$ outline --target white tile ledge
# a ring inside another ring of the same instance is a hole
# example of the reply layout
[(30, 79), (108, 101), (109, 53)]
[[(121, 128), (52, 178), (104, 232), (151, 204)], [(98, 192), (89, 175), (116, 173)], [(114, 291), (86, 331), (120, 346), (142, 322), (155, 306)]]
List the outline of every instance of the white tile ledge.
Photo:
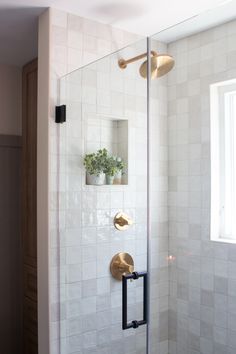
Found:
[(231, 244), (236, 244), (236, 239), (223, 238), (217, 237), (213, 238), (212, 236), (211, 241), (216, 242)]

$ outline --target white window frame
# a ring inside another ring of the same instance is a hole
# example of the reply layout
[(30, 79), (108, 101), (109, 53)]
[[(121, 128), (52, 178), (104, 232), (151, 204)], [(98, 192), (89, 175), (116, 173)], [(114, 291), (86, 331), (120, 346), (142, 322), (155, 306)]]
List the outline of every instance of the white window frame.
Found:
[[(225, 217), (230, 217), (230, 213), (227, 210), (227, 206), (229, 211), (235, 210), (236, 214), (236, 198), (230, 198), (230, 192), (232, 189), (235, 196), (236, 182), (236, 156), (234, 156), (232, 146), (236, 146), (236, 110), (232, 113), (234, 99), (236, 103), (236, 79), (210, 85), (211, 130), (210, 134), (211, 142), (211, 210), (210, 233), (211, 240), (221, 242), (236, 243), (236, 228), (231, 221), (231, 231), (226, 233), (226, 225), (230, 225), (230, 223), (225, 223)], [(235, 115), (235, 123), (232, 119)], [(227, 145), (225, 137), (227, 133)], [(231, 168), (232, 164), (234, 164), (235, 168)], [(229, 204), (233, 207), (229, 208)], [(226, 176), (226, 170), (228, 171)]]

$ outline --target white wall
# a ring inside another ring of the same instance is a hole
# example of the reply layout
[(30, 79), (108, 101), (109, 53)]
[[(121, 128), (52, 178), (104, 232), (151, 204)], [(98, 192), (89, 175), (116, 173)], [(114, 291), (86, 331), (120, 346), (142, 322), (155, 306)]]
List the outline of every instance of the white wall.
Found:
[(37, 257), (38, 287), (38, 346), (39, 354), (49, 354), (49, 280), (49, 224), (48, 197), (49, 189), (48, 185), (49, 173), (49, 101), (49, 67), (50, 53), (49, 49), (50, 39), (50, 20), (49, 11), (46, 11), (39, 19), (38, 59), (38, 113), (37, 136)]
[(169, 152), (169, 252), (173, 256), (170, 264), (169, 333), (170, 345), (169, 354), (210, 353), (236, 353), (236, 313), (235, 309), (236, 297), (235, 275), (236, 263), (236, 247), (232, 244), (214, 242), (210, 240), (210, 129), (210, 84), (236, 78), (236, 20), (225, 24), (177, 41), (168, 45), (168, 52), (176, 59), (176, 64), (173, 70), (168, 74), (168, 110)]
[[(58, 189), (57, 179), (58, 173), (58, 158), (55, 147), (59, 146), (59, 126), (55, 124), (55, 107), (59, 102), (60, 78), (67, 73), (115, 51), (137, 40), (138, 36), (110, 27), (112, 26), (102, 24), (54, 9), (50, 9), (40, 16), (39, 25), (39, 92), (38, 115), (38, 231), (38, 247), (39, 305), (40, 316), (39, 321), (39, 354), (60, 353), (60, 308), (59, 304), (60, 294), (57, 284), (59, 267), (57, 256), (59, 248), (58, 229), (58, 210), (53, 204), (49, 205), (49, 199)], [(59, 219), (63, 223), (63, 216)], [(47, 338), (50, 331), (50, 340)]]
[[(121, 315), (122, 284), (111, 277), (109, 266), (114, 255), (122, 251), (131, 253), (137, 271), (145, 270), (147, 261), (146, 202), (147, 198), (146, 163), (147, 120), (146, 107), (146, 82), (138, 73), (139, 63), (134, 64), (125, 71), (120, 69), (117, 64), (118, 57), (116, 53), (69, 75), (63, 80), (65, 95), (62, 102), (66, 103), (68, 121), (60, 127), (60, 143), (62, 147), (60, 157), (61, 167), (59, 172), (60, 184), (60, 215), (65, 217), (65, 223), (60, 223), (60, 255), (61, 329), (66, 328), (67, 332), (61, 331), (60, 335), (63, 339), (64, 354), (77, 352), (101, 354), (103, 353), (126, 354), (129, 347), (129, 354), (141, 354), (146, 344), (145, 326), (127, 332), (122, 330)], [(93, 186), (85, 184), (85, 172), (82, 161), (84, 155), (91, 152), (91, 135), (93, 142), (92, 147), (96, 149), (106, 147), (103, 132), (99, 133), (97, 125), (104, 113), (111, 117), (119, 117), (128, 121), (128, 139), (129, 185)], [(138, 280), (129, 286), (129, 312), (133, 319), (142, 318), (142, 288)], [(113, 218), (120, 209), (124, 211), (134, 220), (134, 224), (122, 232), (116, 230), (113, 224)], [(146, 51), (146, 38), (135, 44), (121, 51), (122, 56), (136, 55)], [(58, 192), (52, 195), (52, 206), (57, 204)], [(83, 134), (88, 123), (90, 135)], [(129, 100), (125, 99), (129, 91)], [(56, 316), (53, 320), (56, 325)], [(53, 265), (57, 267), (57, 261)], [(54, 249), (57, 255), (58, 250)]]
[[(66, 334), (62, 331), (70, 324), (69, 311), (75, 302), (63, 295), (64, 275), (68, 278), (73, 268), (77, 279), (78, 279), (81, 266), (69, 264), (73, 260), (67, 259), (67, 265), (64, 264), (63, 252), (65, 251), (64, 236), (65, 242), (69, 242), (70, 235), (66, 232), (71, 219), (74, 228), (80, 221), (76, 210), (69, 215), (70, 211), (65, 209), (60, 202), (60, 211), (58, 213), (58, 195), (61, 202), (64, 190), (63, 176), (58, 168), (63, 166), (61, 156), (65, 154), (65, 145), (63, 145), (63, 131), (67, 129), (76, 134), (76, 128), (72, 126), (75, 119), (71, 119), (70, 104), (68, 104), (68, 121), (63, 129), (54, 123), (54, 105), (59, 104), (59, 93), (61, 88), (59, 78), (75, 69), (101, 58), (136, 41), (139, 37), (114, 28), (70, 14), (51, 9), (52, 30), (51, 54), (51, 101), (50, 134), (51, 148), (50, 152), (51, 180), (50, 186), (51, 208), (50, 228), (51, 248), (50, 252), (51, 264), (51, 276), (50, 289), (52, 294), (51, 301), (52, 316), (51, 321), (51, 335), (52, 353), (57, 353), (60, 349), (67, 353), (81, 345), (86, 346), (86, 337), (95, 334), (90, 331), (83, 333), (84, 341), (79, 333), (73, 335), (69, 328)], [(74, 163), (69, 158), (65, 163), (70, 171), (74, 168), (78, 170), (76, 166), (76, 154), (72, 159)], [(84, 99), (87, 107), (91, 107), (93, 95), (88, 94)], [(113, 58), (114, 75), (116, 70), (119, 74), (121, 72), (117, 64), (118, 55)], [(79, 91), (70, 90), (69, 100), (79, 97)], [(96, 193), (91, 193), (93, 207), (96, 211), (95, 203)], [(102, 266), (108, 269), (110, 260), (106, 259)], [(112, 213), (124, 208), (123, 201)], [(90, 296), (87, 301), (99, 300), (102, 296), (94, 296), (92, 300)], [(80, 228), (77, 234), (76, 243), (82, 237)], [(126, 57), (134, 55), (132, 48), (126, 53)], [(121, 198), (123, 200), (123, 193), (118, 193), (118, 205)], [(145, 111), (146, 106), (140, 97), (139, 101)], [(105, 72), (110, 67), (105, 60)], [(58, 145), (64, 146), (58, 155)], [(109, 224), (104, 226), (108, 227), (112, 224), (112, 219), (109, 217)], [(134, 70), (134, 66), (128, 69), (123, 75), (127, 74), (129, 70)], [(140, 48), (141, 53), (146, 49), (144, 40), (144, 48)], [(78, 292), (75, 301), (80, 301)], [(129, 251), (128, 247), (120, 247), (123, 249)], [(83, 210), (88, 217), (91, 210), (87, 213)], [(60, 227), (60, 235), (58, 235), (58, 227)], [(84, 261), (83, 268), (88, 265)], [(77, 326), (81, 319), (77, 318)], [(113, 83), (118, 79), (114, 76)], [(60, 185), (58, 185), (58, 175), (60, 180)], [(114, 247), (114, 251), (110, 258), (116, 253)], [(106, 299), (111, 295), (106, 293)], [(77, 180), (81, 175), (77, 173)], [(106, 195), (110, 199), (110, 192)], [(74, 199), (76, 194), (71, 193)], [(132, 215), (130, 209), (127, 213)], [(115, 112), (118, 117), (120, 112)], [(88, 88), (88, 82), (84, 87)], [(116, 105), (112, 104), (114, 110)], [(60, 278), (62, 284), (58, 283)], [(147, 116), (144, 114), (144, 121)], [(108, 333), (107, 338), (111, 338)]]
[[(105, 25), (54, 9), (50, 9), (40, 18), (39, 37), (40, 41), (39, 56), (39, 126), (38, 147), (39, 151), (38, 170), (38, 214), (39, 224), (38, 228), (39, 242), (39, 265), (41, 297), (41, 311), (45, 311), (40, 323), (40, 354), (50, 353), (57, 354), (61, 351), (67, 352), (67, 342), (71, 338), (70, 333), (66, 332), (66, 317), (68, 309), (63, 287), (59, 287), (65, 276), (63, 265), (66, 240), (62, 232), (58, 232), (59, 226), (61, 231), (68, 222), (68, 212), (58, 207), (62, 205), (65, 182), (59, 175), (61, 153), (65, 153), (65, 145), (63, 146), (63, 127), (54, 123), (55, 105), (60, 104), (60, 78), (78, 68), (137, 41), (139, 37)], [(168, 270), (167, 257), (168, 253), (167, 186), (167, 152), (166, 105), (166, 78), (159, 81), (153, 81), (152, 90), (152, 129), (153, 143), (151, 148), (152, 152), (152, 205), (153, 209), (151, 230), (152, 234), (151, 240), (152, 296), (151, 308), (152, 314), (152, 352), (158, 351), (162, 354), (168, 353), (168, 330), (167, 326), (168, 314)], [(145, 184), (146, 167), (138, 173), (144, 173), (144, 179), (137, 178), (137, 200), (133, 202), (132, 193), (124, 193), (123, 202), (112, 209), (112, 216), (117, 209), (123, 209), (126, 203), (137, 209), (136, 220), (140, 220), (141, 225), (135, 225), (142, 238), (146, 235), (145, 222), (146, 208), (140, 208), (145, 202), (146, 190), (140, 191), (140, 180)], [(128, 67), (122, 74), (127, 75), (126, 80), (127, 85), (125, 93), (139, 96), (139, 92), (146, 92), (146, 82), (138, 77), (138, 63)], [(142, 119), (146, 122), (146, 102), (145, 97), (134, 104), (132, 100), (128, 100), (125, 104), (130, 112), (130, 119), (137, 118), (137, 125)], [(137, 137), (140, 142), (138, 148), (133, 151), (134, 155), (141, 155), (145, 163), (146, 127)], [(128, 58), (145, 51), (146, 47), (144, 38), (144, 47), (131, 47), (121, 54)], [(120, 80), (120, 72), (117, 63), (120, 53), (113, 57), (113, 85)], [(143, 351), (142, 346), (144, 342), (142, 337), (137, 349)], [(137, 112), (143, 112), (140, 116), (133, 111), (137, 104)], [(160, 43), (153, 44), (154, 48), (160, 49)], [(48, 323), (50, 328), (50, 339), (48, 342)], [(68, 130), (70, 121), (63, 126)], [(76, 242), (81, 236), (79, 232), (76, 237)], [(131, 187), (135, 187), (135, 183), (129, 182)], [(126, 244), (124, 251), (130, 251)], [(109, 258), (105, 264), (109, 268)], [(142, 249), (146, 249), (145, 240)], [(110, 257), (118, 250), (114, 249)], [(110, 67), (105, 65), (105, 71)], [(96, 198), (93, 192), (91, 197)], [(44, 286), (50, 285), (48, 289)]]
[(21, 124), (22, 110), (22, 104), (21, 100), (22, 94), (22, 73), (21, 68), (14, 66), (0, 64), (0, 105), (1, 109), (0, 128), (0, 134), (9, 135), (21, 135), (21, 130), (22, 122)]
[[(169, 251), (173, 256), (170, 271), (169, 325), (170, 353), (199, 353), (222, 352), (235, 353), (234, 339), (236, 334), (236, 321), (229, 306), (235, 304), (235, 247), (222, 244), (216, 244), (209, 241), (209, 144), (209, 102), (208, 91), (209, 83), (229, 78), (236, 74), (235, 47), (235, 23), (232, 23), (174, 43), (169, 46), (169, 51), (176, 59), (175, 69), (168, 75), (168, 94), (169, 174), (169, 213), (167, 213), (167, 153), (166, 134), (159, 136), (160, 141), (165, 137), (158, 150), (153, 145), (153, 155), (158, 153), (158, 162), (152, 162), (153, 178), (153, 186), (162, 172), (159, 188), (157, 182), (156, 197), (151, 206), (160, 208), (157, 214), (153, 207), (153, 226), (157, 226), (155, 235), (163, 234), (159, 240), (153, 240), (152, 261), (160, 262), (161, 272), (157, 273), (154, 295), (152, 302), (160, 313), (160, 330), (160, 340), (163, 344), (162, 352), (168, 352), (167, 334), (168, 282), (167, 257), (168, 253), (167, 234), (169, 228)], [(60, 329), (60, 310), (58, 292), (58, 221), (65, 221), (63, 213), (59, 214), (53, 198), (58, 190), (57, 150), (59, 129), (54, 122), (54, 106), (58, 104), (59, 90), (58, 79), (63, 75), (106, 54), (113, 52), (115, 47), (120, 48), (129, 42), (124, 40), (124, 34), (120, 30), (114, 35), (110, 27), (56, 10), (50, 10), (49, 19), (49, 30), (42, 40), (49, 51), (50, 63), (46, 63), (50, 71), (44, 83), (48, 87), (50, 83), (50, 93), (45, 99), (47, 106), (46, 115), (42, 116), (47, 128), (41, 131), (41, 139), (44, 134), (46, 144), (49, 139), (52, 147), (44, 146), (46, 168), (43, 172), (46, 179), (50, 178), (50, 187), (45, 182), (44, 189), (44, 201), (45, 213), (50, 216), (50, 228), (46, 217), (46, 238), (51, 247), (44, 250), (45, 254), (51, 259), (51, 279), (50, 300), (51, 320), (50, 324), (51, 334), (52, 353), (59, 353), (60, 347), (59, 333)], [(162, 129), (166, 130), (166, 87), (163, 81), (163, 112), (159, 111), (158, 103), (152, 107), (160, 118), (154, 120), (152, 124), (160, 124), (161, 130), (153, 131), (153, 138), (157, 137)], [(159, 323), (158, 316), (152, 319), (154, 325)], [(154, 339), (158, 338), (156, 328), (152, 334)], [(49, 205), (48, 199), (50, 195), (52, 202), (48, 213)], [(163, 298), (157, 302), (157, 294)], [(46, 349), (39, 354), (47, 353)], [(158, 248), (160, 254), (154, 251)], [(205, 333), (198, 333), (204, 329)]]
[[(150, 199), (150, 277), (150, 291), (151, 295), (150, 300), (150, 345), (151, 353), (168, 354), (168, 281), (169, 277), (168, 270), (168, 141), (167, 118), (167, 76), (163, 76), (162, 78), (151, 80), (150, 95), (150, 115), (149, 119), (150, 127), (150, 191), (149, 195)], [(165, 43), (151, 39), (151, 49), (161, 53), (166, 53), (167, 47)]]

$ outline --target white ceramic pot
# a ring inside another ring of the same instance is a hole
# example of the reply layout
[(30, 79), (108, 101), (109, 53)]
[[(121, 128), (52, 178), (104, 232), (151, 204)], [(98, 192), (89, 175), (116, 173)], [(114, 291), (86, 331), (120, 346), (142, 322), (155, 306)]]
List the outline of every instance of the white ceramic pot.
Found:
[(112, 185), (114, 181), (114, 176), (106, 175), (106, 184), (108, 185)]
[(105, 175), (104, 173), (97, 175), (91, 175), (87, 173), (86, 176), (86, 184), (89, 185), (104, 185), (105, 183)]

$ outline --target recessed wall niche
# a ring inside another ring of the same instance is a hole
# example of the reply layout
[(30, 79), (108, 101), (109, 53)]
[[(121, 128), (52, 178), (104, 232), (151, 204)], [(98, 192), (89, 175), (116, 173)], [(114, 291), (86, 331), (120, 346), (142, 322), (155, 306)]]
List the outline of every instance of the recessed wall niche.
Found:
[(122, 176), (121, 181), (122, 185), (128, 185), (128, 120), (121, 117), (116, 117), (107, 115), (91, 114), (87, 114), (85, 124), (85, 154), (95, 153), (99, 149), (106, 148), (111, 155), (121, 158), (125, 165)]

